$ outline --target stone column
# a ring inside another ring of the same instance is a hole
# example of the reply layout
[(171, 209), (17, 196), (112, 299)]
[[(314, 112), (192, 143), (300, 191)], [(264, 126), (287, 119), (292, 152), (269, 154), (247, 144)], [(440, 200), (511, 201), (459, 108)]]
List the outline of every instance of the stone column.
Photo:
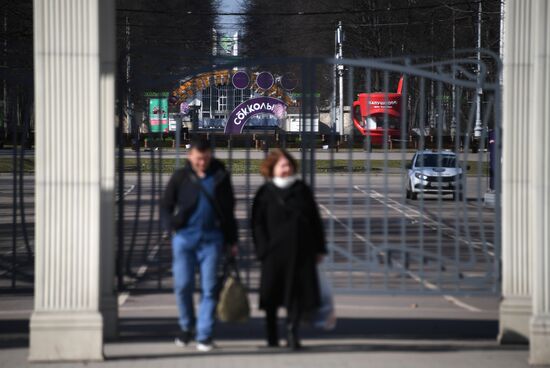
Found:
[(103, 360), (103, 320), (100, 310), (102, 252), (108, 251), (111, 236), (100, 235), (101, 230), (109, 231), (102, 219), (112, 205), (107, 198), (111, 179), (105, 176), (112, 166), (103, 149), (114, 133), (107, 100), (114, 100), (111, 85), (112, 74), (102, 62), (105, 51), (100, 45), (101, 18), (113, 16), (113, 6), (102, 6), (109, 0), (34, 0), (34, 33), (36, 128), (35, 176), (36, 186), (36, 209), (35, 300), (30, 325), (30, 361)]
[(530, 146), (531, 154), (529, 162), (531, 167), (530, 172), (531, 208), (530, 227), (533, 256), (533, 260), (531, 269), (533, 273), (533, 314), (530, 324), (530, 363), (537, 365), (550, 365), (550, 166), (550, 35), (548, 25), (550, 21), (550, 3), (546, 0), (534, 0), (533, 14), (534, 32), (530, 34), (534, 41), (533, 51), (534, 55), (534, 78), (531, 96), (532, 100), (531, 108), (533, 112), (533, 119), (529, 121), (531, 136)]
[(500, 306), (500, 325), (499, 342), (504, 343), (526, 342), (529, 335), (529, 321), (531, 314), (531, 305), (530, 244), (528, 224), (531, 219), (528, 210), (529, 203), (528, 170), (526, 163), (530, 161), (529, 150), (529, 132), (533, 119), (529, 108), (531, 96), (532, 74), (532, 52), (531, 35), (532, 0), (506, 0), (505, 5), (505, 21), (503, 93), (503, 139), (502, 210), (502, 289), (503, 299)]

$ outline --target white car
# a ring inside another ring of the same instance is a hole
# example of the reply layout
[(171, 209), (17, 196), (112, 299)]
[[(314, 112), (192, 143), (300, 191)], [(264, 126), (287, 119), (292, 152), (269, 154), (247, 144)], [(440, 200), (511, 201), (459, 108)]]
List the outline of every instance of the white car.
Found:
[(429, 151), (418, 151), (414, 155), (411, 161), (407, 166), (406, 194), (407, 198), (416, 200), (418, 193), (448, 195), (452, 195), (453, 199), (457, 198), (463, 200), (463, 169), (457, 161), (457, 157), (455, 153), (448, 151), (435, 152)]

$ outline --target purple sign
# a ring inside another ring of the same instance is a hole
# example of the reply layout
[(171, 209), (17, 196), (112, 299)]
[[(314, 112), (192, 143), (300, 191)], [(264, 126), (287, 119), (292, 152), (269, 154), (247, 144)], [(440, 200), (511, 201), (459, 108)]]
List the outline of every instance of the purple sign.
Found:
[(274, 79), (272, 74), (268, 72), (262, 72), (257, 76), (256, 80), (256, 84), (261, 88), (265, 90), (267, 90), (272, 87), (274, 83)]
[(248, 86), (250, 81), (247, 73), (240, 71), (239, 71), (232, 76), (232, 82), (233, 86), (237, 89), (244, 89)]
[(188, 103), (186, 102), (184, 102), (180, 104), (180, 113), (185, 115), (189, 113), (190, 108)]
[(282, 76), (280, 82), (282, 87), (286, 90), (292, 90), (296, 87), (298, 82), (296, 76), (292, 73), (287, 73)]
[(279, 119), (283, 117), (286, 110), (286, 104), (280, 99), (269, 97), (258, 97), (247, 100), (239, 105), (233, 110), (228, 119), (225, 128), (225, 134), (240, 134), (242, 131), (248, 119), (257, 114), (264, 113), (268, 113), (273, 115)]

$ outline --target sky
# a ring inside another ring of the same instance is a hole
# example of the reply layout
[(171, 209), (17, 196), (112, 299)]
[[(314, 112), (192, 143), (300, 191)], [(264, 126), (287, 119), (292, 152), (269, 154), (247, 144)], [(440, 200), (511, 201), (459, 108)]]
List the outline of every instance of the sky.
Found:
[[(223, 33), (233, 34), (235, 31), (240, 30), (239, 20), (239, 16), (220, 16), (218, 20), (219, 27)], [(243, 0), (221, 0), (220, 6), (218, 10), (222, 13), (227, 12), (238, 12), (242, 11), (241, 4)]]

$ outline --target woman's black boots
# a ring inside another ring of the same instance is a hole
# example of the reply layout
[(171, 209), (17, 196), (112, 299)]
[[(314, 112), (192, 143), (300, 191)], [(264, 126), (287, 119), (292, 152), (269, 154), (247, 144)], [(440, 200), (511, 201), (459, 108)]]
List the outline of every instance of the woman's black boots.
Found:
[(302, 348), (302, 346), (300, 342), (298, 334), (298, 330), (299, 322), (295, 321), (291, 323), (287, 324), (287, 346), (293, 350), (298, 350)]
[(295, 299), (292, 304), (290, 309), (288, 310), (287, 323), (286, 327), (287, 329), (287, 346), (295, 351), (301, 349), (301, 344), (299, 340), (298, 332), (301, 316), (299, 304), (298, 299)]
[(277, 320), (277, 311), (267, 310), (266, 313), (266, 323), (267, 341), (268, 347), (278, 347), (279, 345), (278, 327)]
[(293, 350), (298, 350), (302, 348), (302, 344), (300, 343), (300, 339), (298, 335), (298, 324), (296, 323), (291, 323), (286, 326), (287, 330), (286, 331), (287, 346)]

